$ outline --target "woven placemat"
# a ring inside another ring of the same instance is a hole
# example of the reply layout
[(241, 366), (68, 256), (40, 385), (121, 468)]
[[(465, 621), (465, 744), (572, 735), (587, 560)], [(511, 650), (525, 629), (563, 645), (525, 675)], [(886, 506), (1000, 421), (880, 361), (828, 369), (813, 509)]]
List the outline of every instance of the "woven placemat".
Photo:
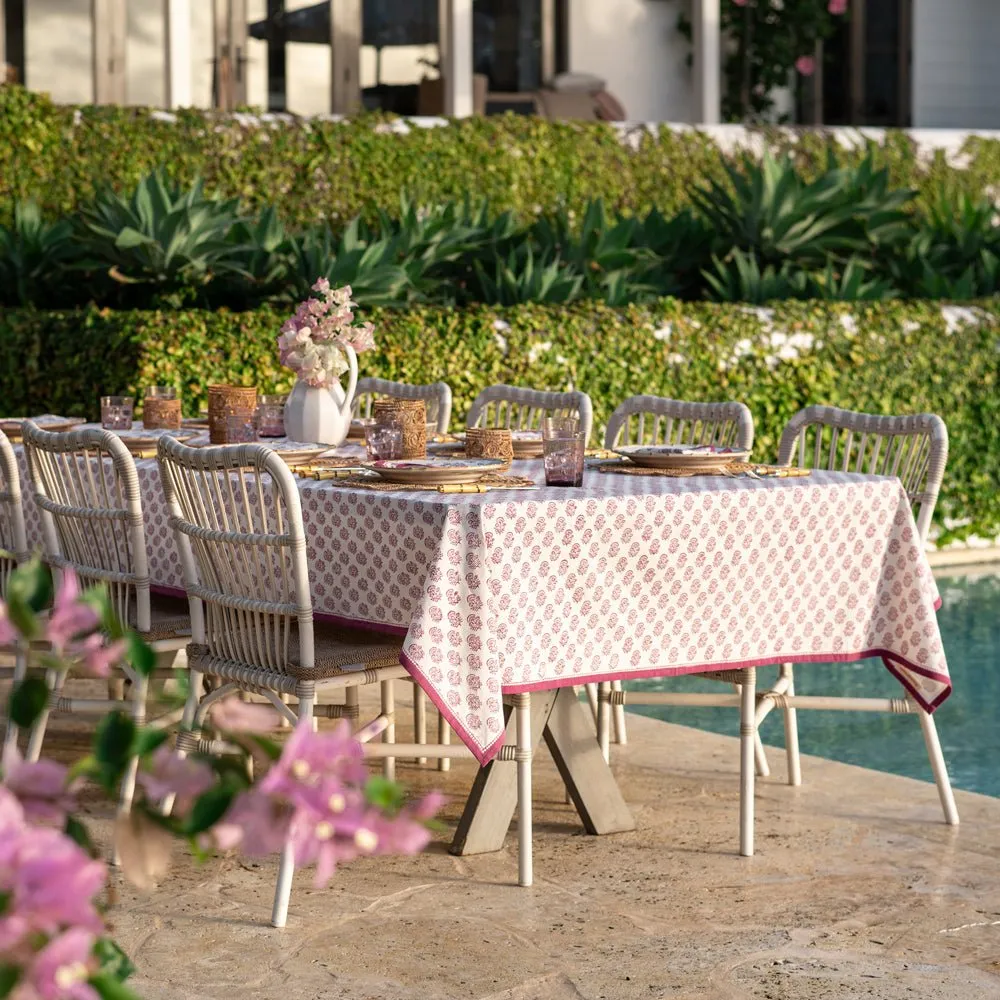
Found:
[(533, 488), (537, 485), (534, 480), (526, 477), (498, 475), (489, 475), (476, 483), (438, 486), (428, 485), (388, 483), (368, 476), (348, 474), (321, 480), (335, 486), (368, 490), (378, 492), (410, 492), (414, 491), (448, 493), (481, 493), (497, 489), (512, 490)]
[(715, 471), (707, 471), (672, 469), (662, 469), (643, 467), (624, 461), (620, 463), (598, 466), (600, 472), (637, 476), (653, 476), (675, 478), (688, 478), (698, 476), (716, 476), (730, 478), (741, 476), (764, 478), (797, 478), (810, 475), (810, 470), (783, 466), (766, 465), (743, 462), (733, 462)]

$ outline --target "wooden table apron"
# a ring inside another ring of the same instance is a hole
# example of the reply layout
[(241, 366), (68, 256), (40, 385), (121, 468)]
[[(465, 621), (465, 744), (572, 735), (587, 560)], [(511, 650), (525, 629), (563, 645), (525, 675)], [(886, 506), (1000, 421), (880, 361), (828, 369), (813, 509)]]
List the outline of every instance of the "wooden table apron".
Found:
[[(404, 636), (403, 663), (484, 766), (505, 742), (504, 693), (560, 689), (589, 681), (660, 676), (780, 662), (852, 660), (877, 654), (920, 704), (931, 710), (950, 693), (950, 682), (935, 615), (938, 596), (905, 493), (896, 479), (822, 471), (803, 479), (670, 478), (586, 473), (583, 488), (478, 494), (384, 493), (344, 488), (328, 481), (299, 480), (316, 615)], [(539, 735), (548, 720), (547, 739), (589, 829), (627, 828), (624, 806), (607, 768), (588, 757), (577, 774), (571, 773), (575, 750), (559, 740), (575, 740), (584, 711), (568, 696), (537, 698)], [(136, 461), (143, 498), (152, 585), (177, 590), (184, 586), (154, 459)], [(26, 497), (29, 545), (41, 547), (37, 510)], [(603, 803), (588, 802), (577, 786), (584, 771)], [(542, 480), (541, 463), (519, 463), (518, 471)]]

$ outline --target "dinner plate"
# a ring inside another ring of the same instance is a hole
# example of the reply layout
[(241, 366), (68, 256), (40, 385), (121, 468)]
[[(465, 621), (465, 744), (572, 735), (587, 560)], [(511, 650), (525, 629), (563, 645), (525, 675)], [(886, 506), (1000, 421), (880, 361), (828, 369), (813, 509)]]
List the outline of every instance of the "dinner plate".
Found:
[(507, 464), (498, 459), (440, 458), (405, 460), (382, 460), (364, 463), (365, 467), (376, 473), (379, 477), (388, 482), (419, 485), (444, 485), (474, 483), (492, 473), (502, 471)]
[(0, 418), (0, 429), (11, 441), (20, 441), (22, 432), (21, 425), (27, 419), (31, 419), (43, 429), (47, 431), (59, 432), (71, 429), (85, 423), (85, 418), (79, 417), (66, 417), (50, 414), (44, 414), (39, 416), (14, 418)]
[(528, 459), (542, 457), (544, 450), (543, 439), (541, 431), (521, 430), (512, 430), (513, 458), (518, 459)]
[(649, 468), (684, 470), (692, 472), (716, 470), (733, 462), (746, 461), (750, 453), (746, 449), (720, 448), (715, 446), (667, 445), (650, 446), (646, 445), (632, 445), (615, 448), (615, 452), (637, 465)]

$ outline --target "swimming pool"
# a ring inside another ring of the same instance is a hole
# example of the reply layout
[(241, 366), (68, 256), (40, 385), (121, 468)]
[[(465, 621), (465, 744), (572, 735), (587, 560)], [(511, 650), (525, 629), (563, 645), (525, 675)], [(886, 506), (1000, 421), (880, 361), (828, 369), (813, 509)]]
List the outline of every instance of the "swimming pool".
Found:
[[(995, 571), (937, 578), (942, 601), (939, 620), (953, 683), (953, 694), (934, 714), (951, 781), (958, 788), (1000, 797), (1000, 574)], [(801, 752), (930, 781), (932, 777), (919, 725), (915, 717), (876, 713), (801, 711), (797, 714)], [(803, 664), (795, 669), (796, 693), (899, 697), (900, 686), (877, 660), (849, 664)], [(735, 709), (681, 708), (670, 706), (637, 706), (629, 710), (684, 725), (735, 735), (738, 731), (738, 718)], [(696, 678), (675, 678), (635, 682), (629, 688), (656, 690), (696, 690), (719, 692), (719, 683)], [(771, 712), (760, 729), (765, 745), (784, 746), (781, 712)], [(777, 668), (760, 668), (758, 684), (772, 683)], [(772, 773), (784, 772), (784, 761), (771, 757)]]

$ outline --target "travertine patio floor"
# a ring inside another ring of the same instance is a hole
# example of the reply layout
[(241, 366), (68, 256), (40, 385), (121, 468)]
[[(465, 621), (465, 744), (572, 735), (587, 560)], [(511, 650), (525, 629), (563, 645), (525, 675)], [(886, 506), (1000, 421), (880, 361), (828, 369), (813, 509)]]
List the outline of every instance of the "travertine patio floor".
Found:
[[(877, 998), (881, 1000), (1000, 997), (1000, 800), (959, 792), (960, 829), (944, 826), (933, 785), (812, 758), (804, 759), (804, 785), (796, 790), (784, 785), (781, 751), (770, 750), (773, 777), (758, 781), (757, 857), (737, 857), (737, 746), (735, 740), (630, 715), (629, 745), (613, 748), (614, 768), (639, 824), (636, 833), (594, 839), (582, 833), (544, 750), (536, 762), (535, 886), (517, 888), (514, 830), (503, 853), (463, 858), (449, 856), (443, 839), (417, 858), (362, 860), (342, 869), (327, 890), (314, 890), (309, 870), (296, 877), (287, 929), (276, 931), (268, 923), (276, 866), (223, 858), (199, 866), (181, 853), (160, 890), (143, 896), (119, 881), (119, 901), (112, 914), (116, 935), (140, 968), (133, 985), (147, 1000), (537, 1000), (693, 998)], [(449, 838), (473, 774), (471, 763), (455, 762), (448, 774), (402, 762), (398, 777), (411, 787), (440, 786), (454, 796), (446, 815)], [(76, 726), (56, 719), (47, 751), (61, 758), (83, 746)], [(98, 816), (97, 833), (107, 837), (110, 823)]]

